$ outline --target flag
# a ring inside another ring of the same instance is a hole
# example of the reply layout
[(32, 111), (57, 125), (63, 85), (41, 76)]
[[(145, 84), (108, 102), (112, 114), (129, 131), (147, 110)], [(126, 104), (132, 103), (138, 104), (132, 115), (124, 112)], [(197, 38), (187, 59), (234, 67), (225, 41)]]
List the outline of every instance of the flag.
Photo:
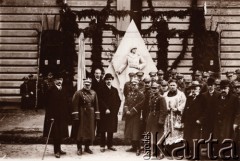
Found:
[(83, 79), (86, 78), (85, 62), (85, 44), (84, 35), (82, 32), (79, 37), (79, 44), (78, 59), (77, 77), (77, 90), (79, 90), (83, 88)]

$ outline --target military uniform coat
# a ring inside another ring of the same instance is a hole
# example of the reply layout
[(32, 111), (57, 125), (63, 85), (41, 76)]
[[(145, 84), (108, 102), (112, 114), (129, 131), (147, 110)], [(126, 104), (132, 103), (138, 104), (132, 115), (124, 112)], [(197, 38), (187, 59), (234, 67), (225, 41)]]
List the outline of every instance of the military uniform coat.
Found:
[(54, 121), (51, 132), (50, 137), (59, 138), (63, 138), (68, 137), (68, 121), (70, 116), (68, 114), (68, 110), (67, 97), (66, 93), (64, 89), (60, 90), (54, 85), (51, 89), (49, 89), (46, 95), (46, 111), (45, 116), (44, 127), (43, 136), (46, 137), (48, 136), (49, 131), (51, 122), (50, 119), (54, 118)]
[[(100, 118), (101, 118), (99, 121), (99, 131), (102, 132), (117, 132), (118, 118), (118, 112), (120, 107), (121, 101), (119, 96), (118, 91), (115, 87), (111, 86), (110, 90), (106, 84), (102, 86), (101, 91), (102, 94), (97, 98), (99, 98), (99, 102)], [(108, 108), (110, 110), (110, 114), (107, 114), (105, 113)]]
[(124, 107), (125, 114), (127, 111), (130, 111), (130, 115), (128, 115), (126, 114), (125, 127), (124, 136), (125, 134), (125, 139), (129, 140), (133, 140), (137, 141), (140, 140), (141, 136), (141, 119), (140, 121), (142, 107), (144, 102), (144, 94), (138, 91), (131, 91), (127, 96), (125, 100)]
[(78, 140), (89, 140), (93, 141), (95, 136), (95, 112), (99, 112), (98, 101), (97, 95), (95, 91), (91, 90), (88, 90), (82, 89), (74, 93), (73, 100), (73, 114), (76, 114), (79, 119), (78, 124), (78, 126), (74, 126), (72, 129), (72, 137), (74, 137)]
[(165, 98), (163, 97), (159, 94), (155, 94), (150, 97), (149, 103), (149, 107), (150, 111), (147, 120), (146, 131), (149, 132), (150, 132), (155, 136), (154, 134), (158, 133), (158, 138), (160, 138), (163, 134), (164, 129), (164, 125), (167, 114), (167, 108)]

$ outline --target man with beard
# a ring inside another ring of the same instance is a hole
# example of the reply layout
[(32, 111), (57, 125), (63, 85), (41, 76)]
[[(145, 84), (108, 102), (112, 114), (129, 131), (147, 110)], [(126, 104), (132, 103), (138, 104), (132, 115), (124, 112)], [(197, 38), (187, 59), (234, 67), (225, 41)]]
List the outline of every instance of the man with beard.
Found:
[(100, 150), (101, 152), (105, 152), (106, 138), (106, 132), (107, 134), (107, 146), (109, 150), (116, 151), (116, 150), (113, 146), (112, 139), (113, 141), (113, 132), (117, 132), (118, 118), (118, 113), (121, 102), (118, 92), (116, 88), (112, 86), (112, 82), (114, 78), (110, 73), (107, 73), (104, 78), (105, 82), (101, 89), (102, 94), (99, 97), (99, 102), (100, 116), (101, 120), (99, 120), (99, 125), (98, 127), (101, 134)]
[[(230, 92), (230, 82), (227, 80), (222, 80), (220, 83), (221, 94), (218, 96), (214, 104), (215, 104), (215, 110), (213, 114), (214, 121), (213, 119), (212, 119), (214, 123), (213, 134), (213, 138), (218, 140), (220, 144), (225, 138), (232, 139), (234, 130), (236, 130), (237, 126), (236, 122), (235, 124), (236, 119), (239, 114), (239, 105), (238, 98)], [(224, 147), (224, 145), (218, 144), (216, 152), (217, 151), (218, 152), (220, 148)]]
[(69, 116), (65, 114), (68, 114), (68, 105), (66, 92), (64, 88), (62, 88), (63, 79), (61, 75), (55, 73), (54, 78), (54, 85), (47, 91), (46, 98), (46, 111), (45, 116), (44, 127), (43, 136), (47, 138), (50, 129), (51, 123), (53, 120), (53, 124), (52, 129), (50, 135), (53, 139), (54, 150), (55, 156), (56, 158), (60, 158), (60, 155), (63, 155), (67, 153), (61, 150), (61, 140), (64, 138), (68, 137), (68, 122)]
[(72, 129), (72, 133), (76, 134), (73, 132), (77, 130), (76, 136), (72, 136), (77, 140), (77, 149), (78, 149), (77, 153), (78, 155), (82, 155), (82, 145), (84, 142), (85, 146), (85, 147), (84, 151), (90, 154), (93, 154), (92, 149), (91, 151), (89, 147), (92, 142), (93, 142), (95, 135), (95, 117), (97, 121), (99, 118), (100, 120), (99, 113), (98, 100), (97, 95), (95, 91), (91, 90), (91, 84), (92, 82), (90, 78), (83, 80), (84, 86), (82, 90), (76, 91), (74, 95), (72, 100), (73, 104), (73, 113), (72, 111), (73, 119), (74, 121), (78, 122), (79, 127), (75, 127), (78, 129)]
[(186, 105), (183, 112), (182, 123), (183, 121), (184, 127), (183, 131), (184, 133), (184, 139), (189, 143), (189, 147), (192, 155), (193, 145), (193, 139), (198, 139), (200, 138), (201, 126), (200, 118), (202, 113), (201, 100), (200, 94), (201, 86), (198, 81), (193, 81), (191, 87), (191, 92), (189, 96), (187, 98)]
[(141, 111), (144, 101), (144, 94), (141, 93), (138, 89), (138, 85), (139, 81), (135, 79), (133, 79), (131, 83), (132, 89), (132, 90), (127, 96), (125, 100), (124, 107), (124, 111), (126, 114), (125, 129), (124, 133), (125, 137), (125, 139), (131, 141), (132, 146), (131, 148), (126, 151), (128, 152), (136, 152), (136, 155), (139, 156), (140, 154), (140, 149), (141, 129), (141, 118), (140, 120), (141, 115)]

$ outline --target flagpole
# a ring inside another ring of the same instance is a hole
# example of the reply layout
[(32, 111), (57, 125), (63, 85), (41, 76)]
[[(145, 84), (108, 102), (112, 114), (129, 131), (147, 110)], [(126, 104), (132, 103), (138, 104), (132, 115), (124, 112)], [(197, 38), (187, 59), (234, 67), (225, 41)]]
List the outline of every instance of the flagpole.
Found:
[(85, 44), (84, 35), (82, 32), (79, 37), (79, 45), (78, 60), (78, 71), (77, 76), (78, 74), (77, 81), (77, 90), (79, 90), (83, 88), (83, 81), (82, 81), (85, 77), (86, 79), (85, 66)]

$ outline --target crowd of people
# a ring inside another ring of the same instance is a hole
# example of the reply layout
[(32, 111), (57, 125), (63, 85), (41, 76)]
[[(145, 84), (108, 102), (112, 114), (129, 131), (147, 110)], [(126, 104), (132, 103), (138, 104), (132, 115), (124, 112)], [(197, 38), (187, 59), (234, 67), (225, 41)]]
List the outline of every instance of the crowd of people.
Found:
[[(189, 146), (188, 154), (193, 156), (193, 139), (203, 139), (207, 140), (211, 136), (221, 142), (225, 139), (233, 139), (237, 143), (240, 137), (238, 134), (240, 122), (240, 68), (234, 72), (227, 72), (225, 80), (216, 79), (212, 73), (196, 71), (193, 76), (193, 79), (184, 79), (184, 75), (172, 70), (167, 80), (164, 79), (164, 72), (160, 70), (156, 72), (151, 72), (146, 77), (142, 71), (129, 73), (129, 81), (125, 83), (123, 91), (124, 98), (123, 109), (123, 120), (125, 121), (124, 136), (126, 140), (131, 142), (131, 148), (126, 152), (135, 152), (137, 156), (145, 152), (142, 141), (144, 133), (150, 132), (152, 138), (150, 155), (159, 157), (160, 159), (167, 155), (171, 156), (171, 151), (186, 141)], [(121, 101), (117, 88), (112, 86), (112, 82), (114, 78), (109, 72), (103, 78), (103, 70), (96, 69), (92, 78), (83, 79), (83, 88), (74, 93), (70, 106), (68, 96), (63, 85), (64, 79), (59, 73), (52, 76), (52, 86), (48, 89), (44, 100), (46, 105), (46, 113), (44, 127), (44, 136), (48, 135), (50, 129), (50, 134), (53, 139), (55, 158), (67, 153), (61, 150), (61, 142), (63, 138), (68, 137), (68, 123), (69, 119), (73, 119), (72, 126), (71, 137), (76, 138), (77, 148), (77, 155), (82, 155), (84, 152), (92, 154), (93, 152), (90, 148), (96, 135), (100, 137), (100, 151), (104, 153), (106, 149), (114, 151), (118, 150), (113, 145), (113, 134), (117, 131), (118, 121), (118, 117)], [(167, 134), (169, 134), (164, 141), (165, 148), (164, 152), (160, 151), (156, 145), (160, 138)], [(215, 145), (214, 151), (221, 149), (225, 145)], [(66, 116), (69, 112), (71, 106), (71, 116)], [(235, 73), (236, 79), (232, 80)], [(84, 144), (84, 151), (82, 147)]]

